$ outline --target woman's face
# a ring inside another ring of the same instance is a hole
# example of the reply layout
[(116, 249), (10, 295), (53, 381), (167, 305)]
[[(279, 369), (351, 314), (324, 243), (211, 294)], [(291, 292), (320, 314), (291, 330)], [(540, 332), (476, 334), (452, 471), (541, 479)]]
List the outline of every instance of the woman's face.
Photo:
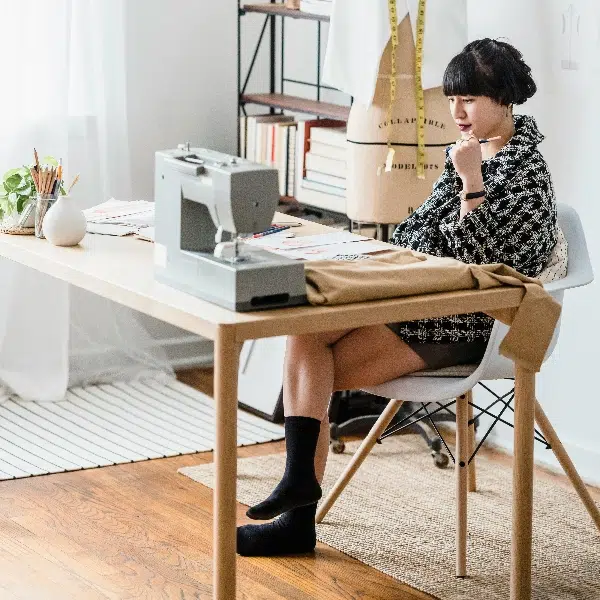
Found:
[(506, 120), (510, 114), (506, 107), (487, 96), (448, 96), (451, 115), (460, 131), (465, 133), (472, 130), (474, 135), (481, 139), (492, 137), (499, 134), (502, 130)]

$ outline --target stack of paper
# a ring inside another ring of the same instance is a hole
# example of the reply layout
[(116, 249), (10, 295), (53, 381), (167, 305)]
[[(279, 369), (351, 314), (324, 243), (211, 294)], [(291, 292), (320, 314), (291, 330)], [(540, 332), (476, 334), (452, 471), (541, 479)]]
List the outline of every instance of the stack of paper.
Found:
[(244, 243), (262, 248), (289, 258), (309, 260), (348, 259), (378, 252), (389, 249), (389, 245), (363, 236), (344, 231), (338, 232), (293, 238), (285, 237), (286, 231), (279, 234), (274, 234), (258, 238), (251, 238), (244, 240)]
[(87, 221), (87, 232), (121, 236), (131, 234), (138, 234), (145, 239), (153, 238), (154, 216), (154, 202), (144, 201), (120, 201), (113, 198), (107, 201), (84, 211)]

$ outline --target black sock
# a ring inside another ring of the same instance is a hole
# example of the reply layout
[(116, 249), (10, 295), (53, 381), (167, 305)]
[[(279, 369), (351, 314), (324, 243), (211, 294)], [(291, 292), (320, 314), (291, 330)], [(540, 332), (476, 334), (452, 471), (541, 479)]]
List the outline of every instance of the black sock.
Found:
[(248, 509), (247, 516), (253, 519), (262, 520), (267, 520), (292, 509), (314, 503), (320, 499), (322, 492), (314, 472), (314, 460), (321, 424), (317, 419), (299, 416), (285, 417), (286, 461), (285, 471), (281, 481), (266, 500)]
[(237, 553), (243, 556), (272, 556), (290, 554), (298, 554), (312, 552), (316, 545), (315, 517), (317, 503), (293, 509), (282, 514), (279, 518), (272, 522), (259, 525), (246, 525), (237, 528)]

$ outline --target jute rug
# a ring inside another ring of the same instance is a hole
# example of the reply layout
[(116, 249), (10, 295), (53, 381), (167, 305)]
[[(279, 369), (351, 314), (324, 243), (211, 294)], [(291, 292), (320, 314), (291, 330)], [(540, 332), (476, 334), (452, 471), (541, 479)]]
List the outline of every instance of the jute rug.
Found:
[[(506, 600), (509, 596), (511, 500), (512, 470), (477, 456), (477, 474), (478, 492), (469, 494), (468, 580), (455, 579), (455, 484), (453, 468), (439, 470), (433, 464), (419, 436), (407, 435), (387, 439), (375, 448), (316, 532), (319, 540), (415, 588), (444, 600)], [(535, 481), (533, 584), (533, 597), (537, 600), (600, 600), (600, 535), (575, 493), (547, 481)], [(239, 459), (238, 500), (248, 506), (264, 499), (280, 479), (284, 465), (284, 454)], [(344, 455), (330, 454), (324, 485), (325, 490), (330, 489), (357, 446), (350, 443)], [(181, 468), (180, 472), (209, 487), (213, 486), (213, 465)]]

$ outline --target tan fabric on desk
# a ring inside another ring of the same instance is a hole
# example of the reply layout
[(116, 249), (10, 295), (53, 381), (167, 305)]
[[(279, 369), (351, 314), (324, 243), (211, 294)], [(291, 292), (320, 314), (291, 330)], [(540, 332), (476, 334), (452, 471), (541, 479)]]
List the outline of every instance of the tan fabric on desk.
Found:
[(511, 326), (500, 347), (500, 352), (505, 356), (518, 362), (527, 369), (537, 372), (540, 368), (560, 314), (561, 307), (543, 288), (538, 280), (530, 278), (503, 264), (476, 265), (463, 263), (451, 258), (441, 258), (401, 248), (380, 253), (368, 260), (354, 261), (315, 261), (305, 263), (308, 301), (313, 305), (338, 305), (371, 300), (402, 297), (432, 293), (476, 289), (488, 289), (505, 285), (523, 287), (526, 291), (518, 308), (489, 311), (489, 315)]

